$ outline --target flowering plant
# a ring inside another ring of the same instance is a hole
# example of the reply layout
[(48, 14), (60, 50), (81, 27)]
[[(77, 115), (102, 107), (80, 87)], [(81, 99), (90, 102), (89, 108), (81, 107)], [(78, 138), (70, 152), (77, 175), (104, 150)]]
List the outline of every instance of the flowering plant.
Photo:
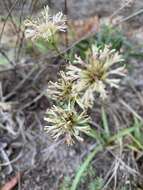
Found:
[(103, 50), (101, 50), (94, 45), (93, 45), (86, 57), (86, 60), (84, 61), (79, 57), (76, 56), (74, 63), (77, 65), (70, 64), (67, 68), (67, 73), (70, 78), (70, 79), (75, 81), (75, 87), (77, 91), (81, 94), (81, 103), (87, 107), (92, 107), (95, 98), (94, 97), (95, 92), (99, 93), (101, 98), (103, 99), (107, 98), (107, 93), (106, 86), (108, 85), (112, 87), (118, 88), (119, 87), (119, 83), (121, 79), (118, 77), (123, 76), (125, 76), (125, 66), (120, 66), (114, 69), (112, 66), (117, 63), (123, 61), (122, 56), (117, 52), (114, 49), (110, 50), (110, 47), (106, 45), (105, 46)]
[(55, 105), (50, 109), (47, 110), (45, 120), (50, 124), (47, 126), (45, 126), (45, 130), (49, 133), (50, 133), (52, 137), (56, 140), (60, 138), (59, 137), (63, 136), (67, 144), (70, 145), (74, 143), (74, 138), (80, 141), (83, 141), (83, 139), (84, 138), (80, 137), (80, 132), (83, 132), (88, 133), (89, 129), (89, 123), (90, 119), (83, 110), (82, 114), (81, 112), (80, 114), (75, 110), (74, 105), (69, 102), (69, 103), (63, 106), (55, 106)]
[(62, 12), (60, 12), (55, 15), (51, 16), (49, 13), (49, 8), (50, 7), (46, 6), (41, 14), (38, 18), (34, 19), (29, 19), (25, 20), (24, 24), (25, 28), (25, 37), (29, 39), (34, 40), (41, 38), (48, 41), (54, 37), (54, 36), (58, 31), (65, 32), (67, 27), (65, 23), (66, 21), (66, 19), (65, 14), (64, 16)]
[[(84, 141), (80, 134), (82, 132), (87, 134), (90, 130), (89, 123), (91, 118), (86, 114), (88, 109), (93, 107), (95, 99), (96, 92), (103, 99), (107, 98), (108, 90), (108, 86), (111, 87), (119, 88), (121, 77), (125, 76), (125, 66), (119, 66), (116, 64), (123, 61), (121, 54), (114, 49), (111, 49), (110, 45), (105, 45), (103, 49), (102, 49), (95, 45), (92, 45), (87, 52), (84, 60), (77, 56), (75, 56), (75, 59), (69, 63), (66, 67), (65, 71), (60, 71), (59, 79), (55, 82), (50, 81), (46, 90), (46, 94), (50, 99), (54, 100), (54, 104), (51, 108), (46, 111), (45, 121), (48, 123), (45, 127), (46, 132), (50, 133), (52, 137), (56, 140), (63, 137), (68, 145), (74, 144), (76, 138), (76, 140)], [(54, 37), (58, 31), (65, 32), (67, 27), (65, 23), (66, 23), (66, 17), (60, 12), (53, 16), (49, 15), (49, 8), (47, 5), (42, 13), (40, 17), (31, 20), (27, 19), (24, 24), (25, 26), (25, 34), (26, 38), (30, 38), (31, 40), (35, 40), (41, 38), (47, 41), (49, 41), (54, 38)], [(58, 49), (57, 47), (54, 48)]]

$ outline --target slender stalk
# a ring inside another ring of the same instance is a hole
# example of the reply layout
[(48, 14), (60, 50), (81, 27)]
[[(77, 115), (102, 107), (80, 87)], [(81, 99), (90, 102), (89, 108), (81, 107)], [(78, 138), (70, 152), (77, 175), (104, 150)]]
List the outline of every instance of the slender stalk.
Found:
[(143, 13), (143, 9), (141, 9), (136, 12), (132, 14), (127, 17), (124, 18), (117, 23), (117, 25), (118, 25), (136, 16)]
[[(69, 43), (68, 36), (68, 27), (67, 28), (67, 29), (65, 33), (65, 40), (66, 46), (67, 48)], [(68, 15), (68, 5), (67, 0), (65, 0), (65, 13), (67, 17)], [(68, 26), (68, 19), (66, 21), (66, 25)]]
[(117, 14), (120, 14), (118, 13), (130, 4), (130, 0), (127, 1), (127, 2), (120, 7), (118, 8), (120, 9), (118, 9), (114, 12), (113, 13), (110, 17), (111, 21)]
[(82, 176), (85, 171), (89, 165), (90, 163), (93, 159), (97, 153), (103, 150), (103, 147), (101, 145), (97, 145), (93, 151), (89, 154), (83, 163), (80, 167), (76, 175), (74, 180), (73, 181), (72, 186), (70, 190), (77, 190), (77, 188), (80, 182)]

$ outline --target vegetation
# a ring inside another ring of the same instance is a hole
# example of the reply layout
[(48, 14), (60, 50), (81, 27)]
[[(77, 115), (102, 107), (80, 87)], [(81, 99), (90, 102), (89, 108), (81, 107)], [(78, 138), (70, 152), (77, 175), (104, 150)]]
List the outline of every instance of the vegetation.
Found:
[[(0, 51), (1, 55), (0, 60), (4, 68), (4, 72), (12, 68), (7, 65), (12, 65), (15, 73), (17, 72), (15, 63), (19, 60), (21, 51), (27, 56), (38, 58), (39, 64), (33, 64), (30, 73), (26, 74), (24, 78), (7, 94), (10, 87), (6, 85), (4, 93), (0, 82), (0, 115), (1, 119), (0, 130), (0, 138), (8, 134), (12, 143), (21, 137), (20, 143), (15, 143), (11, 148), (17, 150), (15, 155), (7, 150), (9, 145), (0, 140), (0, 172), (3, 173), (6, 165), (8, 170), (6, 177), (13, 172), (13, 163), (19, 161), (19, 156), (21, 159), (21, 151), (18, 156), (14, 157), (20, 149), (24, 149), (27, 144), (34, 143), (41, 140), (38, 139), (41, 132), (44, 131), (43, 140), (45, 135), (49, 137), (52, 145), (44, 155), (48, 157), (53, 151), (56, 152), (56, 146), (64, 146), (69, 150), (81, 145), (85, 146), (90, 145), (89, 149), (85, 151), (82, 157), (80, 157), (80, 165), (72, 175), (65, 176), (60, 179), (58, 183), (59, 190), (81, 190), (85, 189), (90, 190), (141, 190), (143, 185), (140, 168), (140, 162), (142, 162), (143, 142), (143, 127), (142, 110), (136, 111), (130, 104), (132, 96), (124, 94), (129, 88), (128, 76), (130, 76), (130, 59), (143, 56), (133, 46), (132, 44), (118, 27), (110, 23), (101, 26), (98, 32), (78, 41), (73, 45), (63, 48), (63, 38), (71, 38), (68, 35), (68, 21), (65, 15), (61, 12), (52, 15), (48, 6), (46, 6), (41, 14), (25, 20), (22, 24), (22, 29), (18, 31), (18, 35), (23, 35), (23, 39), (20, 43), (19, 48), (16, 46), (15, 62), (12, 59), (12, 62), (2, 48)], [(51, 67), (59, 64), (60, 60), (62, 63), (58, 69), (56, 77), (40, 78), (41, 72), (44, 72), (46, 67), (40, 68), (48, 63)], [(32, 115), (32, 119), (35, 120), (42, 129), (35, 129), (31, 131), (32, 125), (29, 118), (27, 116), (33, 108), (40, 100), (45, 103), (39, 112), (39, 103), (38, 106), (38, 111)], [(142, 96), (133, 85), (130, 87), (136, 95), (142, 105)], [(31, 167), (36, 154), (34, 149), (30, 166)], [(30, 96), (29, 89), (28, 82), (33, 84)], [(57, 63), (53, 66), (52, 59), (56, 58)], [(28, 95), (24, 92), (28, 87)], [(27, 122), (31, 126), (26, 129)], [(101, 160), (100, 167), (96, 163)], [(29, 97), (32, 101), (25, 102)], [(33, 96), (33, 88), (36, 92)], [(33, 149), (29, 145), (28, 150)], [(24, 83), (26, 88), (22, 89)], [(38, 147), (43, 143), (39, 142)], [(45, 58), (47, 54), (51, 56)], [(19, 102), (15, 105), (15, 100)], [(19, 95), (20, 90), (23, 94)], [(36, 133), (36, 136), (31, 136)], [(11, 160), (11, 153), (13, 159)]]

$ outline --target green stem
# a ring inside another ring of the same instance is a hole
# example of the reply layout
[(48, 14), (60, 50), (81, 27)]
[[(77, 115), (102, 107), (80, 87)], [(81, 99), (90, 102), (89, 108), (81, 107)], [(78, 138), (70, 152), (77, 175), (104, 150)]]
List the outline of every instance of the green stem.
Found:
[(83, 163), (80, 167), (75, 177), (75, 179), (74, 179), (70, 190), (77, 190), (77, 188), (80, 182), (82, 176), (85, 171), (89, 165), (90, 163), (93, 159), (97, 153), (103, 150), (103, 147), (100, 145), (99, 145), (96, 147), (95, 148), (87, 157)]

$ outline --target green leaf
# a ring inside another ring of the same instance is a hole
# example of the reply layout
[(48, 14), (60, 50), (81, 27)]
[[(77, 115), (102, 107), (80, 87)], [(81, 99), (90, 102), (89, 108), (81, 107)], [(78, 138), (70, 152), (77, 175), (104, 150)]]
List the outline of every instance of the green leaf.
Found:
[(133, 125), (135, 128), (134, 134), (135, 138), (139, 139), (139, 140), (143, 141), (142, 138), (143, 140), (142, 136), (143, 138), (141, 128), (143, 125), (143, 123), (139, 121), (135, 116), (134, 118), (134, 125)]
[(42, 53), (46, 53), (48, 49), (47, 48), (45, 45), (39, 42), (35, 43), (35, 45), (40, 52)]
[(101, 111), (102, 119), (103, 127), (105, 132), (106, 138), (110, 137), (110, 134), (108, 122), (107, 115), (103, 106), (102, 107)]
[(97, 141), (98, 143), (103, 145), (104, 144), (104, 140), (98, 132), (94, 129), (90, 128), (91, 129), (87, 132), (83, 132), (90, 137), (91, 137)]
[(133, 136), (134, 135), (129, 135), (132, 139), (139, 149), (143, 150), (143, 146), (140, 141)]
[(132, 151), (139, 152), (140, 152), (137, 147), (136, 147), (133, 145), (127, 145), (124, 147), (126, 147), (132, 150)]
[(131, 127), (129, 128), (128, 128), (121, 130), (115, 135), (114, 135), (109, 139), (109, 143), (111, 143), (115, 141), (116, 140), (118, 140), (125, 136), (130, 134), (134, 131), (135, 131), (136, 128), (135, 127)]
[(0, 65), (5, 65), (9, 64), (8, 60), (4, 57), (2, 56), (0, 56)]
[(89, 165), (90, 163), (98, 152), (102, 150), (104, 148), (100, 145), (98, 145), (93, 152), (90, 153), (87, 157), (83, 163), (80, 167), (77, 173), (76, 174), (75, 179), (74, 179), (70, 190), (76, 190), (80, 182), (82, 176), (85, 171)]

